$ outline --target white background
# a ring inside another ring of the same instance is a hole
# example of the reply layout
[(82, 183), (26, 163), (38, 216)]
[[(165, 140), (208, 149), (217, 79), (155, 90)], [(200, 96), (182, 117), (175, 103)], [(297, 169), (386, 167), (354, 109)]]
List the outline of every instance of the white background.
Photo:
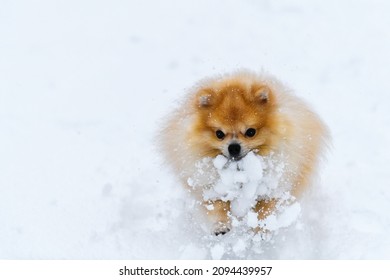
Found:
[[(8, 280), (33, 279), (49, 280), (55, 278), (59, 280), (76, 279), (94, 279), (98, 280), (113, 279), (206, 279), (243, 279), (247, 280), (260, 279), (278, 280), (286, 278), (308, 280), (315, 278), (323, 279), (336, 278), (351, 278), (359, 280), (371, 278), (380, 280), (389, 278), (388, 266), (390, 261), (374, 261), (370, 260), (360, 261), (342, 260), (344, 261), (326, 260), (303, 261), (269, 260), (265, 261), (261, 260), (221, 260), (217, 261), (213, 260), (154, 260), (150, 261), (108, 260), (83, 260), (58, 260), (22, 261), (9, 260), (0, 262), (0, 276)], [(241, 271), (242, 275), (230, 273), (226, 275), (223, 271), (234, 271)], [(120, 275), (120, 270), (125, 271), (125, 266), (128, 274)], [(156, 269), (160, 274), (160, 267), (164, 276), (156, 275)], [(262, 266), (267, 274), (261, 275)], [(251, 275), (250, 271), (260, 271), (257, 276), (255, 272)], [(168, 276), (169, 271), (176, 276)], [(197, 272), (193, 275), (184, 275), (185, 274)]]
[(301, 225), (284, 231), (259, 254), (249, 250), (240, 256), (226, 255), (222, 258), (347, 259), (390, 259), (390, 222), (389, 153), (390, 49), (390, 4), (386, 1), (232, 1), (48, 1), (0, 0), (0, 259), (145, 259), (210, 258), (210, 249), (222, 240), (203, 236), (190, 222), (183, 190), (158, 155), (157, 134), (163, 117), (175, 107), (175, 103), (195, 82), (204, 77), (243, 68), (268, 71), (276, 76), (312, 105), (329, 126), (333, 140), (327, 161), (320, 172), (321, 180), (303, 200)]

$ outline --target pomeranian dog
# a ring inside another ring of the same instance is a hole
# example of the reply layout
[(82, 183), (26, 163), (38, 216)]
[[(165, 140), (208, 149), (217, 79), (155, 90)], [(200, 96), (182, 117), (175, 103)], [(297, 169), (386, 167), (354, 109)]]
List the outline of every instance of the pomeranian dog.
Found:
[[(205, 158), (214, 158), (221, 155), (230, 161), (239, 161), (252, 151), (263, 158), (272, 154), (274, 159), (284, 163), (283, 173), (280, 180), (280, 187), (286, 187), (293, 197), (299, 197), (309, 185), (314, 175), (323, 149), (326, 144), (328, 133), (326, 127), (317, 115), (301, 100), (292, 94), (289, 90), (273, 77), (263, 73), (259, 74), (246, 71), (241, 71), (204, 80), (197, 84), (188, 94), (179, 107), (169, 117), (161, 133), (163, 155), (180, 179), (183, 185), (187, 186), (195, 196), (197, 200), (204, 204), (205, 212), (212, 226), (213, 234), (224, 234), (229, 231), (231, 224), (230, 202), (221, 200), (205, 201), (202, 195), (202, 189), (211, 187), (218, 178), (215, 168), (212, 164), (207, 166), (199, 173), (199, 163)], [(269, 214), (274, 213), (278, 198), (259, 198), (251, 209), (257, 213), (259, 221), (266, 218)], [(197, 175), (197, 189), (190, 181)]]

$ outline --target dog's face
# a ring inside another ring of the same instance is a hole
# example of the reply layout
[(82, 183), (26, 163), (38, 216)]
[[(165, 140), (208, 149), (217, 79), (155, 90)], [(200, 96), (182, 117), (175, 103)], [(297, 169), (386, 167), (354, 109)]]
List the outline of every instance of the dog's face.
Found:
[(267, 153), (269, 149), (271, 129), (273, 122), (271, 114), (274, 109), (274, 96), (270, 88), (265, 85), (257, 84), (248, 85), (237, 82), (228, 81), (227, 83), (222, 82), (212, 87), (204, 88), (198, 91), (195, 97), (194, 102), (196, 116), (193, 131), (189, 131), (189, 141), (200, 156), (207, 156), (214, 157), (221, 154), (232, 160), (239, 160), (252, 150), (260, 154)]

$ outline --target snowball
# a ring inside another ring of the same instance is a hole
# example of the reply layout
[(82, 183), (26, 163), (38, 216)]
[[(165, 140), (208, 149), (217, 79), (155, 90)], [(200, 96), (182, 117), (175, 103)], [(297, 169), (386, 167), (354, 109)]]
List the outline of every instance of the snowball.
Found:
[(257, 181), (262, 180), (263, 176), (263, 171), (265, 167), (265, 163), (262, 157), (256, 155), (252, 152), (250, 152), (243, 158), (242, 163), (242, 169), (246, 171), (247, 176), (252, 180), (250, 181)]
[[(297, 202), (290, 206), (286, 201), (293, 202), (288, 187), (288, 182), (282, 181), (285, 165), (281, 155), (275, 156), (272, 154), (265, 157), (258, 155), (253, 152), (249, 152), (245, 157), (238, 161), (232, 161), (222, 155), (212, 158), (204, 158), (195, 165), (198, 169), (194, 176), (188, 179), (188, 185), (196, 187), (200, 185), (204, 201), (214, 201), (219, 200), (226, 201), (230, 201), (230, 213), (233, 227), (243, 225), (244, 227), (255, 228), (259, 226), (266, 229), (274, 230), (291, 225), (298, 218), (300, 211), (300, 206)], [(282, 202), (277, 205), (277, 212), (270, 215), (261, 221), (258, 221), (258, 214), (252, 211), (258, 200), (276, 199)], [(212, 211), (214, 205), (210, 204), (205, 206), (207, 210)], [(214, 247), (214, 257), (222, 254)]]
[(248, 212), (256, 203), (258, 195), (258, 188), (263, 186), (264, 169), (266, 168), (264, 160), (261, 156), (256, 155), (252, 152), (249, 152), (244, 158), (239, 161), (230, 161), (225, 157), (219, 154), (213, 161), (213, 166), (216, 168), (219, 178), (212, 188), (204, 191), (204, 199), (220, 199), (226, 201), (231, 201), (231, 211), (233, 215), (240, 217), (245, 216)]
[(213, 163), (214, 167), (220, 170), (222, 169), (227, 162), (228, 160), (227, 158), (221, 155), (218, 155), (213, 161)]
[(241, 193), (239, 196), (232, 200), (231, 201), (231, 210), (232, 214), (238, 217), (242, 217), (253, 207), (255, 203), (255, 199), (247, 198), (243, 197)]

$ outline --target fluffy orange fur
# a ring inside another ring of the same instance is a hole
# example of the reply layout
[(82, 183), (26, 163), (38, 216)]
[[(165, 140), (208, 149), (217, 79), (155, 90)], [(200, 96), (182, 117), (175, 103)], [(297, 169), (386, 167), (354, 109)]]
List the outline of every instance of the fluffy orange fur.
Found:
[[(236, 142), (241, 148), (239, 157), (244, 157), (248, 152), (253, 151), (262, 156), (266, 156), (272, 153), (287, 164), (282, 179), (284, 185), (288, 185), (293, 196), (298, 197), (311, 182), (328, 136), (326, 127), (316, 114), (301, 100), (295, 96), (278, 81), (273, 77), (263, 74), (257, 74), (246, 71), (242, 71), (202, 81), (189, 92), (184, 101), (169, 118), (161, 134), (163, 150), (165, 157), (186, 187), (188, 179), (192, 177), (196, 171), (196, 163), (204, 157), (215, 157), (221, 154), (229, 158), (229, 145)], [(212, 223), (216, 234), (225, 232), (229, 230), (229, 202), (217, 201), (206, 202), (215, 206), (206, 212)], [(254, 208), (258, 213), (258, 218), (263, 219), (274, 210), (276, 202), (271, 199), (259, 201)], [(210, 184), (210, 177), (216, 172), (211, 165), (204, 175), (204, 187)], [(201, 188), (192, 192), (202, 202)], [(254, 130), (256, 134), (250, 136), (247, 132), (249, 128)], [(215, 136), (222, 131), (223, 137)]]

